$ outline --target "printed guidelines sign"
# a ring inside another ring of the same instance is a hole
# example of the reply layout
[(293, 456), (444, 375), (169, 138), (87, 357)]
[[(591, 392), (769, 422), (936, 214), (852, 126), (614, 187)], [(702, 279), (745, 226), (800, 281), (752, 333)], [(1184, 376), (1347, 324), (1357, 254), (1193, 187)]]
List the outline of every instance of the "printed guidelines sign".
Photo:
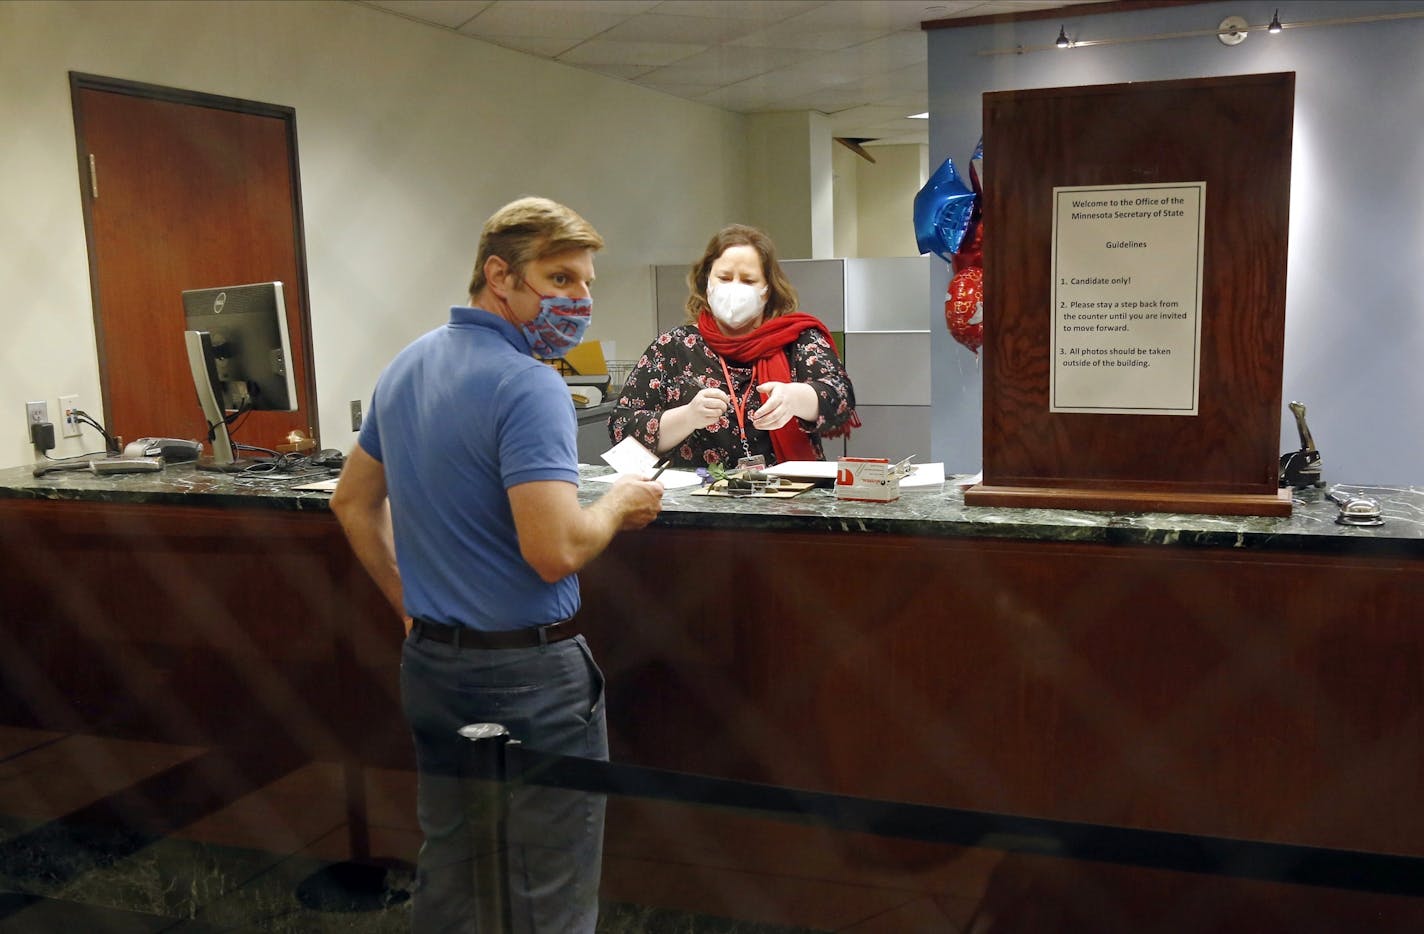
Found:
[(1198, 410), (1203, 262), (1205, 181), (1167, 184), (1054, 188), (1050, 411), (1068, 413), (1196, 415)]

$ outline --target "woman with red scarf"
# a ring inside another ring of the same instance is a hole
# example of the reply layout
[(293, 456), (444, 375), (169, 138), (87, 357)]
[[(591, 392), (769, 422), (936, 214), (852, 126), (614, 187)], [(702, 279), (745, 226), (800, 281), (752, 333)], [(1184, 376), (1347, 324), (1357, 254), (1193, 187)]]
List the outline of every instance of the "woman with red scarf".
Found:
[(797, 294), (778, 265), (772, 240), (756, 228), (734, 224), (717, 233), (689, 274), (688, 323), (659, 336), (647, 349), (626, 382), (608, 423), (613, 443), (630, 436), (661, 457), (670, 457), (674, 467), (689, 469), (717, 464), (733, 470), (744, 457), (763, 456), (766, 463), (824, 459), (821, 438), (842, 436), (858, 425), (853, 388), (828, 331), (816, 317), (797, 311)]

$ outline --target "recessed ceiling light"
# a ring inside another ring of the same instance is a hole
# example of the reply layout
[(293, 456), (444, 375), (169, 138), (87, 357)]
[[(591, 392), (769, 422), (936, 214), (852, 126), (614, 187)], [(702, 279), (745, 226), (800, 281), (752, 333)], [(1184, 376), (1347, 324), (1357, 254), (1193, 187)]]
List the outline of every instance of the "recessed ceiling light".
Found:
[(907, 119), (929, 119), (929, 112), (916, 113), (918, 114), (907, 115)]

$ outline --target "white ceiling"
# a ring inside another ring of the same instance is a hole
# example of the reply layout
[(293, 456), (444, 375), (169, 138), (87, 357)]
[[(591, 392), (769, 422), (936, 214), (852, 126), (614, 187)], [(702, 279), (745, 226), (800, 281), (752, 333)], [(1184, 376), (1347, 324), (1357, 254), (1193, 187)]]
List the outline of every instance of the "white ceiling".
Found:
[(829, 117), (832, 135), (885, 143), (928, 143), (927, 121), (907, 118), (927, 110), (927, 40), (921, 21), (1021, 12), (1061, 7), (1090, 0), (354, 0), (381, 11), (680, 97), (737, 112), (820, 111)]

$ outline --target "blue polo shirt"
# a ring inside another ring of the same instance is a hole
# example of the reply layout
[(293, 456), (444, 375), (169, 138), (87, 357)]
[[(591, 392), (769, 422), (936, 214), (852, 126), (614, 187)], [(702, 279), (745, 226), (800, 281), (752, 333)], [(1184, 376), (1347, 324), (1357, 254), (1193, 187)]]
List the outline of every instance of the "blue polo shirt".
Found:
[(541, 625), (573, 616), (581, 602), (576, 574), (548, 585), (522, 557), (506, 489), (526, 482), (554, 480), (577, 484), (576, 416), (568, 389), (554, 369), (534, 359), (525, 332), (484, 309), (453, 306), (449, 323), (426, 334), (401, 351), (380, 376), (358, 439), (362, 449), (383, 464), (393, 518), (395, 547), (408, 615), (492, 632)]

